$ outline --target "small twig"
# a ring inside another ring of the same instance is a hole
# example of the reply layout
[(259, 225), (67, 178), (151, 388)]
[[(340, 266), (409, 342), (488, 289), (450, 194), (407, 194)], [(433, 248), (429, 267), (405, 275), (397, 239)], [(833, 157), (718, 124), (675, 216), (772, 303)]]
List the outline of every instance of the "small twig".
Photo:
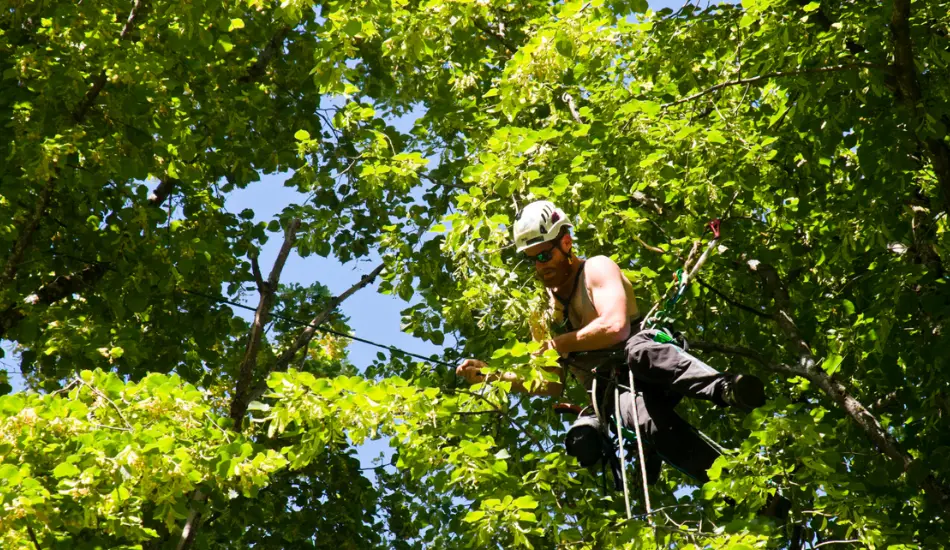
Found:
[[(128, 421), (122, 413), (121, 409), (101, 391), (90, 384), (87, 383), (78, 376), (73, 379), (79, 383), (87, 387), (95, 394), (109, 403), (115, 410), (130, 432), (133, 431), (133, 427)], [(108, 427), (107, 425), (102, 427)]]
[(825, 545), (836, 544), (852, 543), (857, 542), (861, 542), (861, 539), (850, 539), (846, 540), (835, 540), (823, 542), (815, 545), (814, 547), (817, 548)]
[(652, 252), (660, 254), (666, 254), (666, 251), (662, 250), (662, 249), (655, 246), (650, 245), (643, 241), (639, 236), (640, 235), (635, 235), (635, 238), (643, 247)]
[(127, 432), (132, 434), (132, 430), (130, 429), (114, 426), (100, 424), (92, 422), (90, 424), (97, 428), (108, 429)]
[(225, 437), (225, 438), (230, 444), (231, 440), (229, 433), (221, 427), (207, 411), (205, 411), (205, 415), (222, 433)]
[(764, 318), (773, 319), (772, 315), (755, 309), (729, 297), (728, 295), (707, 283), (701, 277), (696, 277), (697, 282), (702, 286), (710, 290), (731, 305), (738, 308)]
[(470, 416), (486, 414), (503, 414), (503, 411), (496, 409), (494, 410), (468, 411), (464, 411), (451, 413), (452, 416)]

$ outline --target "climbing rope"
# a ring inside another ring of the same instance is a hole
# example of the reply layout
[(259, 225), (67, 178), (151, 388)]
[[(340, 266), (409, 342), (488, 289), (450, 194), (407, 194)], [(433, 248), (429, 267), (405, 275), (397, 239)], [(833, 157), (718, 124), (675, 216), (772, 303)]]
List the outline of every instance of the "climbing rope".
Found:
[[(683, 295), (689, 284), (707, 260), (711, 251), (716, 245), (720, 238), (720, 219), (710, 221), (707, 227), (713, 231), (713, 236), (706, 248), (690, 269), (691, 253), (682, 267), (674, 273), (674, 278), (677, 284), (670, 286), (661, 298), (648, 313), (640, 325), (645, 329), (653, 328), (658, 319), (665, 319), (672, 313), (677, 303)], [(646, 466), (640, 430), (639, 414), (636, 400), (637, 396), (632, 369), (628, 369), (628, 378), (629, 388), (633, 398), (632, 405), (638, 455), (643, 487), (644, 503), (648, 520), (652, 527), (653, 519), (649, 494)], [(618, 436), (621, 447), (621, 462), (622, 468), (627, 517), (632, 519), (629, 500), (629, 491), (626, 478), (626, 468), (623, 455), (623, 441), (619, 416), (619, 405), (615, 405), (617, 409)], [(661, 332), (655, 337), (655, 341), (669, 342), (673, 339)], [(620, 391), (615, 383), (615, 404)], [(667, 296), (673, 288), (677, 289), (675, 294), (668, 299)], [(708, 437), (702, 434), (704, 440), (711, 441)], [(662, 308), (657, 311), (660, 304), (664, 304)]]
[[(690, 258), (687, 258), (683, 268), (677, 270), (674, 275), (677, 284), (669, 287), (659, 301), (653, 306), (644, 319), (641, 326), (645, 328), (652, 328), (661, 319), (665, 318), (672, 314), (673, 310), (688, 286), (707, 260), (711, 251), (716, 245), (720, 238), (720, 219), (715, 219), (709, 222), (708, 227), (712, 230), (714, 235), (701, 255), (691, 269), (689, 265)], [(675, 287), (677, 292), (672, 297), (666, 298)], [(662, 303), (662, 308), (657, 310)]]

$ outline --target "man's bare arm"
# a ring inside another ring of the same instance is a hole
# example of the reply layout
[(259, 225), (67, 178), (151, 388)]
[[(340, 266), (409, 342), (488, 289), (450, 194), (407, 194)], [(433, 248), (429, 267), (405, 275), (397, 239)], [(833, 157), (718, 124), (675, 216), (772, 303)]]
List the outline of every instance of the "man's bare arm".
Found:
[(593, 304), (599, 315), (592, 322), (579, 330), (561, 335), (552, 340), (553, 347), (561, 354), (582, 351), (586, 351), (609, 348), (629, 337), (630, 327), (627, 310), (628, 306), (627, 296), (622, 281), (623, 275), (616, 263), (604, 256), (598, 256), (587, 260), (585, 267), (585, 277), (591, 292)]

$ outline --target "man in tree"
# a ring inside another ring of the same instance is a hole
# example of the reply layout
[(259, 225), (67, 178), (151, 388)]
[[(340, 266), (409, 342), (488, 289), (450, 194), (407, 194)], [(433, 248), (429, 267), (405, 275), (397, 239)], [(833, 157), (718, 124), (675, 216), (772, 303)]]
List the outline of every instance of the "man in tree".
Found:
[[(612, 380), (618, 380), (620, 409), (623, 423), (632, 430), (634, 426), (633, 406), (637, 407), (641, 434), (646, 444), (648, 478), (651, 485), (658, 479), (663, 459), (700, 482), (708, 481), (706, 471), (719, 455), (718, 451), (698, 435), (694, 429), (673, 410), (683, 396), (712, 401), (718, 405), (750, 410), (765, 403), (763, 383), (755, 376), (726, 374), (717, 371), (671, 342), (665, 332), (654, 329), (641, 329), (638, 309), (632, 285), (610, 258), (600, 255), (582, 261), (573, 252), (569, 221), (564, 212), (547, 200), (528, 204), (517, 216), (514, 226), (514, 239), (518, 252), (534, 263), (536, 276), (543, 282), (550, 299), (556, 336), (544, 342), (538, 353), (554, 348), (562, 358), (559, 381), (546, 383), (529, 390), (517, 376), (508, 372), (489, 375), (491, 380), (499, 379), (510, 382), (514, 391), (553, 396), (562, 393), (568, 372), (582, 383), (602, 416), (614, 410)], [(585, 466), (594, 465), (604, 457), (603, 438), (598, 417), (588, 409), (569, 430), (566, 441), (567, 452)], [(475, 359), (466, 359), (455, 371), (471, 383), (482, 382), (487, 378), (480, 370), (488, 365)], [(636, 383), (635, 399), (625, 385), (628, 377), (624, 368), (632, 369)], [(608, 370), (619, 367), (623, 374), (615, 377)]]

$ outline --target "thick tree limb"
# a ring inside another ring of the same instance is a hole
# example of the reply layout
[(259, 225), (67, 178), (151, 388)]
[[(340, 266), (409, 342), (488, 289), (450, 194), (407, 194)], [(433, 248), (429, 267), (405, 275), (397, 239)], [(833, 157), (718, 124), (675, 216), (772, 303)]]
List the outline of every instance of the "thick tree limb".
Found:
[[(360, 280), (338, 296), (332, 299), (329, 305), (312, 319), (307, 327), (303, 329), (289, 348), (282, 352), (275, 362), (274, 367), (268, 373), (286, 371), (299, 351), (306, 348), (314, 336), (318, 327), (325, 322), (341, 303), (356, 292), (372, 283), (384, 269), (385, 264), (381, 263), (372, 271), (364, 276)], [(252, 402), (260, 398), (266, 391), (266, 381), (261, 380), (251, 392), (248, 402)]]
[(799, 376), (807, 379), (818, 387), (838, 404), (880, 449), (886, 455), (900, 464), (905, 471), (913, 460), (898, 448), (897, 444), (883, 428), (877, 420), (862, 404), (849, 394), (843, 384), (834, 380), (823, 371), (813, 365), (809, 367), (802, 365), (795, 366), (770, 361), (757, 352), (749, 348), (702, 341), (690, 341), (690, 349), (716, 352), (740, 356), (753, 360), (769, 370), (788, 376)]
[(17, 239), (0, 276), (0, 292), (4, 289), (11, 281), (24, 254), (39, 224), (45, 213), (56, 184), (56, 178), (51, 178), (41, 192), (32, 214), (21, 231)]
[(943, 136), (921, 137), (916, 129), (924, 126), (926, 122), (920, 105), (923, 94), (918, 80), (909, 20), (910, 16), (911, 0), (894, 0), (890, 26), (894, 43), (894, 72), (898, 85), (899, 95), (912, 115), (913, 121), (912, 127), (919, 141), (924, 145), (933, 166), (934, 172), (939, 182), (945, 205), (950, 205), (950, 149)]
[[(184, 550), (192, 546), (198, 530), (197, 527), (201, 517), (201, 513), (195, 504), (192, 504), (191, 508), (181, 535), (181, 537), (177, 546), (177, 550)], [(201, 489), (196, 489), (192, 499), (193, 503), (199, 503), (204, 501), (206, 496)]]
[(733, 86), (759, 83), (773, 78), (777, 78), (800, 75), (855, 70), (868, 68), (881, 69), (887, 69), (887, 67), (879, 64), (862, 63), (858, 63), (785, 71), (778, 71), (747, 78), (741, 78), (717, 84), (706, 89), (686, 97), (661, 105), (661, 108), (665, 109), (677, 105), (695, 100), (721, 89)]
[(150, 206), (159, 206), (165, 201), (173, 189), (181, 183), (180, 180), (173, 178), (167, 178), (160, 181), (160, 182), (148, 197), (147, 201)]
[(256, 255), (250, 257), (252, 268), (252, 272), (256, 285), (259, 290), (264, 288), (267, 283), (263, 279), (258, 260), (258, 258)]
[[(775, 310), (772, 317), (781, 328), (798, 356), (798, 364), (793, 366), (769, 361), (755, 351), (745, 348), (700, 342), (690, 342), (694, 349), (705, 349), (747, 357), (776, 372), (805, 377), (835, 402), (882, 453), (906, 472), (914, 460), (883, 427), (874, 415), (852, 395), (844, 384), (834, 379), (818, 366), (807, 342), (800, 333), (791, 314), (791, 303), (788, 291), (774, 267), (754, 260), (747, 262), (748, 269), (760, 276), (767, 292), (773, 299)], [(950, 500), (946, 489), (931, 475), (922, 482), (923, 489), (946, 509), (950, 509)]]
[(288, 226), (285, 231), (284, 241), (266, 282), (259, 286), (260, 298), (242, 362), (239, 368), (239, 374), (234, 397), (231, 404), (230, 415), (234, 423), (234, 428), (240, 431), (249, 401), (249, 392), (254, 375), (254, 371), (257, 363), (257, 356), (265, 325), (268, 321), (274, 301), (279, 278), (288, 256), (296, 240), (296, 233), (300, 224), (300, 219), (294, 219)]
[[(107, 82), (107, 75), (104, 69), (93, 83), (92, 87), (88, 90), (83, 99), (77, 107), (74, 113), (74, 118), (77, 123), (82, 121), (92, 106)], [(136, 20), (139, 15), (144, 4), (144, 0), (135, 0), (133, 7), (121, 32), (119, 37), (119, 41), (127, 39), (134, 27)]]

